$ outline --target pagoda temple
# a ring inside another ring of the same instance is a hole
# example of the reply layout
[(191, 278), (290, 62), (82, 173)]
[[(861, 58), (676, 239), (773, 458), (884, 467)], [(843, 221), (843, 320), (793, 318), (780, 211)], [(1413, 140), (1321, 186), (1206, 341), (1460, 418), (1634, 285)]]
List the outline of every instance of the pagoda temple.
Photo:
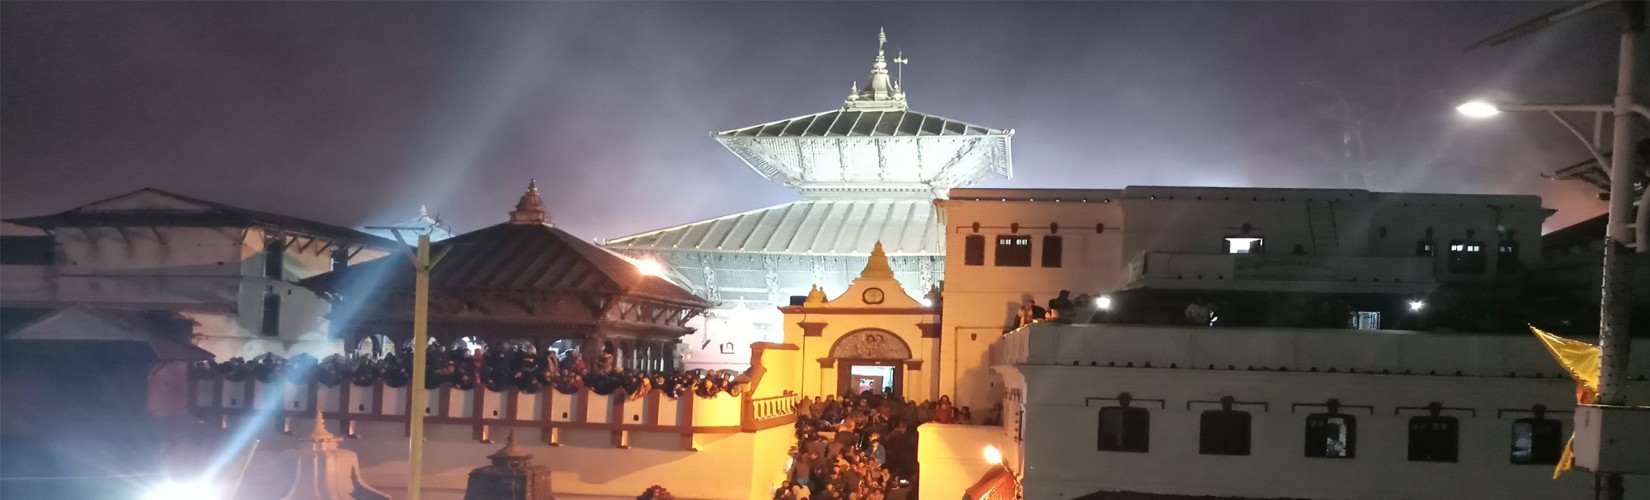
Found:
[[(456, 348), (534, 348), (537, 352), (579, 350), (590, 360), (611, 353), (617, 366), (635, 370), (669, 370), (675, 368), (672, 354), (679, 339), (693, 331), (688, 322), (705, 311), (711, 304), (670, 282), (644, 272), (628, 259), (570, 234), (553, 225), (535, 183), (531, 183), (506, 222), (456, 236), (432, 245), (432, 254), (438, 258), (430, 274), (429, 324), (432, 341)], [(334, 302), (332, 321), (343, 323), (345, 346), (382, 353), (387, 345), (403, 345), (411, 340), (415, 272), (407, 259), (393, 256), (311, 278), (303, 283), (330, 296)]]
[(912, 297), (925, 297), (941, 283), (944, 273), (944, 231), (933, 201), (944, 198), (950, 190), (992, 178), (1009, 178), (1012, 174), (1010, 142), (1014, 131), (986, 127), (911, 110), (897, 73), (890, 75), (890, 62), (903, 68), (906, 58), (897, 54), (890, 60), (885, 51), (886, 35), (879, 32), (877, 54), (865, 85), (855, 85), (841, 108), (712, 134), (714, 138), (761, 176), (800, 192), (798, 201), (605, 241), (607, 248), (665, 264), (701, 297), (715, 304), (691, 344), (691, 366), (738, 368), (748, 361), (750, 342), (782, 340), (779, 307), (792, 305), (792, 297), (805, 296), (816, 284), (832, 295), (845, 291), (866, 264), (865, 250), (881, 241), (894, 272)]

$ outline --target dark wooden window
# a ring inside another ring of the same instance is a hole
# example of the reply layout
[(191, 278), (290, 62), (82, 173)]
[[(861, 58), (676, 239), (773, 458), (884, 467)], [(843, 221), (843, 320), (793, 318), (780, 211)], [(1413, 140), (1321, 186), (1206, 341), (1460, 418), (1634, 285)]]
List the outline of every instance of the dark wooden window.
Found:
[(281, 279), (284, 277), (285, 243), (279, 240), (271, 240), (266, 246), (264, 253), (264, 278)]
[(1418, 462), (1456, 462), (1458, 457), (1459, 433), (1459, 423), (1455, 417), (1429, 416), (1410, 418), (1408, 440), (1408, 460)]
[(281, 296), (271, 288), (266, 291), (263, 297), (261, 321), (260, 333), (264, 335), (274, 336), (279, 335), (280, 329), (281, 303)]
[(332, 253), (331, 264), (331, 269), (334, 271), (342, 270), (349, 267), (350, 254), (344, 247), (336, 250)]
[(1516, 241), (1502, 241), (1498, 246), (1498, 272), (1508, 272), (1517, 271), (1522, 269), (1522, 265), (1519, 259), (1518, 244)]
[(1031, 267), (1031, 237), (1026, 235), (999, 235), (996, 239), (995, 265), (1002, 267)]
[(1354, 458), (1356, 441), (1356, 421), (1353, 416), (1339, 413), (1319, 413), (1308, 415), (1306, 422), (1305, 456), (1312, 458)]
[(1063, 237), (1052, 235), (1042, 237), (1042, 267), (1049, 268), (1057, 268), (1062, 267), (1063, 247)]
[(1461, 241), (1457, 240), (1450, 243), (1448, 250), (1448, 272), (1459, 274), (1481, 274), (1486, 272), (1487, 262), (1483, 242)]
[(1149, 451), (1150, 415), (1148, 409), (1133, 407), (1105, 407), (1100, 410), (1098, 448), (1102, 451), (1136, 452), (1145, 453)]
[(980, 266), (985, 264), (985, 240), (984, 236), (978, 235), (970, 235), (965, 238), (965, 265), (971, 265)]
[(1544, 418), (1524, 418), (1515, 420), (1512, 426), (1511, 463), (1523, 465), (1550, 465), (1557, 464), (1563, 451), (1563, 439), (1562, 424), (1556, 420)]
[(1211, 410), (1202, 412), (1200, 419), (1200, 440), (1199, 453), (1206, 455), (1232, 455), (1245, 456), (1250, 455), (1251, 443), (1251, 416), (1249, 412), (1234, 410)]

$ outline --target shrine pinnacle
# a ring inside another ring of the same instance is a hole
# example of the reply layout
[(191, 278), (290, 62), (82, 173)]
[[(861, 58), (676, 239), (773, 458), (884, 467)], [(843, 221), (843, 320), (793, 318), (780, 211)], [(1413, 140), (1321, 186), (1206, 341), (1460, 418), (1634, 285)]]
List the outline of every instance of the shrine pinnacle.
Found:
[(535, 179), (531, 179), (526, 193), (522, 195), (514, 211), (510, 211), (510, 224), (550, 224), (550, 218), (539, 194)]
[[(904, 110), (909, 108), (899, 80), (889, 77), (887, 60), (884, 47), (887, 41), (885, 30), (879, 29), (878, 42), (878, 50), (867, 86), (861, 89), (856, 85), (845, 102), (845, 109), (868, 110)], [(902, 67), (908, 61), (900, 55), (892, 61)]]

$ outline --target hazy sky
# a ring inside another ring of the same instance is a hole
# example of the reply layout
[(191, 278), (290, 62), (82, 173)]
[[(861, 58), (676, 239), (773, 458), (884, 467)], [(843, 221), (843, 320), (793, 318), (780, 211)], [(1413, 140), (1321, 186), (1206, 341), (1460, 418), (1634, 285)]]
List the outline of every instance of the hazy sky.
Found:
[(1532, 2), (1323, 2), (869, 3), (511, 3), (309, 2), (2, 3), (0, 11), (0, 210), (6, 218), (53, 212), (146, 186), (344, 225), (398, 223), (426, 203), (461, 232), (504, 221), (529, 177), (537, 177), (557, 223), (587, 238), (609, 238), (790, 201), (798, 195), (757, 175), (709, 137), (708, 133), (834, 109), (855, 81), (866, 81), (879, 25), (910, 60), (904, 83), (913, 109), (991, 127), (1014, 129), (1014, 179), (985, 187), (1119, 187), (1130, 185), (1353, 187), (1398, 191), (1541, 194), (1558, 213), (1549, 229), (1604, 211), (1587, 186), (1543, 180), (1536, 173), (1580, 161), (1586, 154), (1555, 121), (1540, 115), (1508, 115), (1477, 123), (1456, 117), (1453, 104), (1480, 95), (1531, 101), (1607, 103), (1612, 93), (1615, 51), (1612, 13), (1600, 12), (1506, 46), (1463, 52), (1463, 46), (1563, 4)]

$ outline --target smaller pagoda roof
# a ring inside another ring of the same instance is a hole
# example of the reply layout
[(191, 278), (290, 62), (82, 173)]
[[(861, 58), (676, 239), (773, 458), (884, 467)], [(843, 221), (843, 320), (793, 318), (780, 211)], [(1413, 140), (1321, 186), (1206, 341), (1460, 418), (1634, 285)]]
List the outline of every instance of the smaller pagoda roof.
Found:
[(933, 202), (929, 200), (803, 200), (766, 208), (662, 229), (607, 241), (605, 245), (610, 248), (633, 250), (785, 254), (790, 255), (863, 256), (864, 250), (881, 241), (889, 254), (929, 256), (943, 253), (943, 231)]
[(189, 343), (190, 328), (182, 324), (188, 321), (174, 318), (170, 312), (94, 308), (75, 305), (57, 309), (6, 309), (3, 314), (11, 317), (0, 332), (11, 350), (24, 345), (31, 346), (25, 351), (33, 354), (74, 352), (100, 348), (99, 353), (118, 353), (159, 361), (198, 361), (212, 359), (212, 354)]
[(150, 188), (144, 188), (137, 191), (83, 205), (60, 213), (5, 220), (18, 225), (43, 229), (94, 227), (224, 227), (257, 228), (379, 248), (393, 248), (401, 246), (394, 241), (352, 229), (290, 216), (248, 209)]
[[(510, 221), (456, 236), (432, 245), (432, 255), (441, 255), (440, 259), (430, 272), (431, 290), (550, 293), (588, 293), (631, 296), (674, 303), (690, 307), (710, 307), (709, 303), (665, 279), (644, 273), (628, 259), (575, 236), (551, 224), (539, 198), (536, 186), (531, 186)], [(413, 268), (404, 258), (392, 256), (313, 277), (302, 282), (307, 286), (329, 291), (344, 292), (353, 284), (377, 284), (372, 288), (391, 289), (412, 286)]]
[(907, 137), (1012, 135), (1012, 131), (992, 128), (909, 110), (854, 110), (845, 108), (715, 133), (717, 139), (744, 137), (781, 138), (824, 137)]

